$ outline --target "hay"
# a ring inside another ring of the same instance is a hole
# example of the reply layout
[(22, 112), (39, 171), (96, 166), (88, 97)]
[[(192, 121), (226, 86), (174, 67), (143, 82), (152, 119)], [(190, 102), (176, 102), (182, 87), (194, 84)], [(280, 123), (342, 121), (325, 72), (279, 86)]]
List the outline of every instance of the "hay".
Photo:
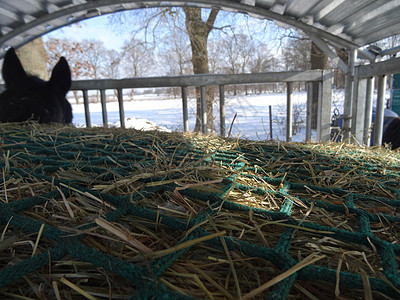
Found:
[(400, 154), (383, 148), (372, 149), (340, 144), (267, 143), (241, 140), (230, 140), (192, 134), (145, 132), (112, 128), (80, 129), (69, 127), (30, 124), (0, 124), (1, 169), (0, 206), (1, 211), (0, 264), (0, 294), (11, 299), (120, 299), (152, 297), (226, 299), (282, 299), (286, 298), (315, 299), (339, 298), (360, 299), (396, 299), (400, 294), (399, 260), (400, 184)]

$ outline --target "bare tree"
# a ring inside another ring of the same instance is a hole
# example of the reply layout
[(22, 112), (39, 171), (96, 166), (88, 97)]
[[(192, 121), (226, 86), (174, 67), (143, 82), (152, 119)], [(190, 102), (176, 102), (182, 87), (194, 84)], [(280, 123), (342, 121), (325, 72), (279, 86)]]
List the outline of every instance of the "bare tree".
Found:
[[(115, 50), (106, 50), (104, 60), (104, 65), (105, 67), (103, 73), (104, 77), (109, 78), (113, 78), (113, 79), (121, 77), (120, 76), (120, 69), (121, 57), (121, 53)], [(114, 96), (117, 98), (118, 94), (117, 90), (114, 90)]]
[[(256, 46), (253, 40), (247, 35), (243, 34), (238, 34), (235, 39), (237, 50), (239, 57), (239, 63), (240, 69), (239, 69), (241, 73), (246, 73), (251, 71), (251, 65), (250, 63), (253, 58), (256, 47)], [(247, 85), (244, 86), (246, 96), (248, 94), (247, 89)]]
[[(251, 72), (254, 73), (269, 72), (278, 70), (279, 62), (277, 58), (273, 55), (271, 53), (268, 47), (264, 44), (261, 43), (255, 47), (254, 52), (252, 59), (249, 63)], [(254, 87), (258, 87), (260, 94), (262, 91), (262, 84), (259, 84)], [(276, 84), (272, 84), (273, 89)]]
[[(124, 68), (125, 75), (129, 77), (136, 77), (143, 76), (147, 75), (149, 71), (153, 65), (153, 51), (152, 47), (148, 47), (147, 43), (133, 37), (129, 40), (125, 41), (125, 42), (122, 48), (122, 54), (123, 60), (122, 64)], [(134, 93), (134, 89), (131, 89), (131, 96), (133, 99)]]
[(209, 64), (210, 72), (215, 74), (216, 73), (226, 73), (226, 71), (224, 68), (225, 53), (221, 49), (221, 40), (219, 39), (214, 38), (208, 42), (209, 62)]
[(283, 61), (284, 65), (284, 69), (287, 71), (308, 70), (311, 68), (310, 61), (310, 47), (311, 43), (309, 39), (304, 38), (300, 37), (294, 38), (289, 40), (289, 41), (283, 49), (282, 54)]
[(120, 78), (120, 71), (121, 57), (121, 53), (115, 50), (107, 50), (105, 53), (104, 61), (105, 68), (103, 72), (105, 77), (110, 78)]
[[(192, 52), (192, 61), (194, 74), (200, 74), (209, 73), (208, 56), (208, 37), (214, 26), (215, 21), (219, 12), (219, 8), (213, 8), (205, 18), (205, 20), (202, 19), (202, 8), (184, 7), (183, 10), (186, 17), (185, 22), (186, 28), (190, 41)], [(212, 88), (208, 87), (206, 91), (206, 100), (207, 122), (208, 128), (215, 132), (215, 128), (213, 112), (213, 105), (214, 93)], [(200, 87), (196, 88), (197, 107), (195, 131), (200, 131), (201, 125)]]
[(88, 63), (89, 70), (88, 71), (88, 77), (96, 79), (104, 76), (105, 65), (104, 64), (107, 50), (104, 45), (103, 41), (92, 39), (84, 39), (81, 43), (83, 50), (81, 54), (82, 58)]
[(255, 42), (249, 36), (242, 33), (241, 34), (235, 36), (235, 42), (237, 49), (237, 50), (239, 57), (239, 62), (240, 68), (239, 72), (244, 73), (250, 72), (250, 63), (254, 56), (254, 55), (256, 48)]
[[(299, 36), (294, 36), (294, 38), (288, 43), (288, 47), (284, 49), (284, 56), (287, 70), (296, 70), (319, 69), (328, 69), (328, 58), (326, 54), (321, 50), (312, 42), (307, 38)], [(313, 86), (312, 112), (311, 115), (311, 125), (314, 130), (317, 126), (318, 98), (318, 94), (319, 84), (314, 81)]]
[(388, 49), (399, 46), (400, 44), (400, 34), (398, 34), (384, 39), (375, 43), (374, 44), (383, 49)]
[(152, 49), (144, 41), (137, 39), (133, 37), (125, 42), (122, 48), (123, 58), (123, 63), (125, 74), (129, 77), (134, 77), (143, 76), (147, 75), (153, 64), (153, 56)]
[(193, 67), (191, 61), (191, 52), (189, 48), (189, 44), (190, 42), (186, 33), (179, 27), (175, 27), (171, 29), (172, 31), (169, 39), (164, 41), (165, 46), (161, 52), (162, 64), (164, 64), (167, 69), (167, 74), (174, 75), (180, 75), (193, 73)]
[[(400, 34), (398, 34), (384, 39), (373, 44), (383, 49), (390, 49), (395, 47), (400, 46)], [(388, 88), (392, 88), (392, 78), (393, 74), (388, 76), (387, 81)], [(396, 54), (398, 58), (399, 55), (400, 54)]]
[[(250, 62), (252, 61), (256, 47), (255, 43), (249, 36), (242, 33), (236, 33), (232, 32), (234, 33), (224, 36), (219, 43), (219, 51), (223, 54), (221, 60), (222, 64), (223, 64), (222, 68), (226, 70), (227, 73), (232, 74), (251, 72), (251, 66)], [(237, 93), (237, 87), (235, 84), (234, 89), (234, 95), (238, 94)]]
[[(217, 8), (210, 9), (206, 9), (190, 7), (179, 8), (173, 7), (166, 7), (168, 8), (152, 9), (131, 12), (135, 14), (135, 24), (132, 24), (132, 18), (128, 18), (126, 14), (113, 15), (111, 22), (115, 24), (128, 23), (135, 27), (132, 33), (132, 37), (141, 30), (145, 30), (146, 42), (149, 44), (157, 39), (169, 38), (171, 32), (169, 29), (173, 27), (178, 26), (184, 30), (188, 35), (190, 42), (192, 53), (193, 74), (198, 74), (209, 73), (207, 44), (209, 34), (214, 28), (214, 24), (219, 11)], [(213, 96), (212, 89), (207, 89), (207, 116), (209, 128), (214, 129), (215, 127), (213, 119), (213, 104), (212, 106)], [(200, 131), (200, 95), (197, 91), (197, 118), (195, 127), (195, 131)], [(137, 21), (141, 13), (141, 22)], [(184, 24), (182, 24), (181, 20), (184, 20)], [(139, 23), (143, 26), (138, 26)]]
[[(93, 40), (74, 41), (69, 39), (58, 39), (50, 38), (45, 44), (49, 59), (49, 64), (48, 68), (54, 66), (61, 56), (64, 56), (67, 60), (70, 66), (72, 78), (75, 79), (100, 78), (104, 76), (106, 68), (105, 61), (107, 51), (104, 45), (101, 41)], [(79, 99), (77, 93), (74, 92), (75, 99), (77, 103)]]
[(60, 39), (50, 38), (45, 44), (49, 59), (49, 68), (55, 65), (61, 56), (64, 56), (67, 60), (70, 66), (73, 79), (100, 78), (104, 72), (103, 64), (106, 50), (102, 42), (94, 40), (89, 40), (75, 41), (68, 39)]
[[(311, 55), (310, 59), (311, 69), (327, 69), (328, 67), (328, 56), (321, 50), (317, 47), (317, 45), (312, 42), (311, 45)], [(313, 97), (312, 101), (311, 124), (311, 128), (316, 129), (317, 127), (318, 105), (318, 97), (319, 83), (315, 82), (313, 82)]]
[(236, 74), (238, 73), (240, 68), (239, 59), (239, 54), (236, 48), (236, 42), (235, 37), (234, 35), (230, 35), (221, 40), (220, 45), (220, 51), (224, 53), (225, 58), (223, 61), (224, 65), (223, 67), (228, 73), (232, 74)]

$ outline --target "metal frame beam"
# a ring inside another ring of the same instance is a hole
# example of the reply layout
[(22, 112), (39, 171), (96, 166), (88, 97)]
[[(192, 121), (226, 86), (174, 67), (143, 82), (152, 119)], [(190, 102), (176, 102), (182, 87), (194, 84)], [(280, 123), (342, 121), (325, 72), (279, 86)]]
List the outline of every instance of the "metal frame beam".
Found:
[(90, 90), (113, 89), (124, 88), (139, 88), (162, 87), (196, 86), (214, 86), (232, 84), (249, 84), (271, 82), (299, 82), (322, 81), (323, 71), (319, 70), (309, 70), (307, 71), (283, 72), (255, 73), (251, 74), (237, 74), (233, 75), (229, 74), (209, 74), (189, 75), (177, 76), (155, 77), (146, 77), (122, 79), (110, 79), (88, 80), (78, 80), (72, 82), (72, 89), (77, 90), (87, 89)]
[(353, 92), (352, 119), (352, 123), (351, 132), (353, 137), (358, 144), (363, 144), (364, 129), (365, 111), (366, 102), (367, 82), (367, 78), (359, 78), (358, 73), (359, 69), (357, 67), (355, 70)]
[[(112, 8), (108, 13), (118, 12), (116, 11), (153, 7), (180, 6), (194, 6), (210, 8), (211, 7), (218, 7), (228, 11), (247, 13), (252, 16), (274, 20), (295, 27), (308, 33), (330, 41), (343, 47), (348, 48), (358, 47), (358, 45), (350, 41), (308, 24), (285, 15), (280, 14), (257, 6), (249, 5), (240, 2), (224, 0), (193, 0), (189, 2), (182, 0), (175, 0), (172, 2), (162, 2), (158, 0), (149, 0), (144, 2), (140, 0), (100, 0), (76, 5), (75, 5), (44, 15), (30, 22), (22, 24), (6, 34), (0, 37), (0, 43), (1, 47), (10, 46), (17, 48), (34, 39), (54, 30), (98, 15), (97, 8), (104, 7)], [(18, 36), (35, 28), (42, 28), (37, 33), (33, 33), (28, 39), (19, 40)], [(65, 20), (58, 25), (51, 24), (51, 21), (64, 17)], [(124, 9), (124, 4), (129, 4), (129, 9)], [(0, 59), (6, 54), (0, 51)], [(137, 8), (131, 5), (137, 4)], [(79, 15), (80, 11), (85, 13)]]
[(331, 118), (332, 96), (332, 90), (333, 72), (330, 70), (323, 70), (323, 79), (320, 84), (318, 102), (318, 112), (317, 135), (317, 140), (320, 142), (326, 142), (330, 140), (331, 132)]
[(321, 39), (317, 37), (312, 34), (308, 34), (311, 40), (317, 45), (319, 49), (325, 53), (333, 62), (337, 67), (345, 73), (347, 73), (348, 69), (347, 65), (340, 59), (337, 54), (333, 52), (325, 42)]
[(358, 66), (359, 70), (358, 74), (360, 78), (373, 77), (371, 76), (380, 75), (384, 75), (391, 74), (400, 73), (400, 56), (399, 58), (395, 58), (380, 62), (372, 63), (368, 65)]
[(349, 141), (351, 130), (352, 109), (353, 95), (353, 81), (354, 77), (355, 63), (357, 56), (357, 49), (351, 49), (349, 55), (348, 67), (348, 71), (345, 76), (345, 98), (343, 116), (343, 138), (345, 141)]
[[(187, 87), (191, 86), (196, 87), (200, 87), (201, 101), (201, 129), (203, 133), (207, 133), (207, 110), (205, 96), (207, 86), (219, 86), (220, 96), (220, 127), (221, 135), (225, 136), (225, 116), (224, 85), (245, 84), (253, 84), (271, 82), (287, 82), (287, 138), (289, 141), (291, 137), (292, 119), (292, 96), (293, 82), (306, 82), (309, 89), (308, 94), (307, 128), (306, 129), (308, 140), (311, 138), (311, 126), (310, 113), (311, 95), (312, 91), (311, 87), (313, 82), (319, 82), (319, 114), (317, 126), (317, 140), (323, 142), (330, 140), (330, 126), (331, 118), (330, 113), (331, 109), (333, 72), (330, 70), (307, 70), (309, 71), (287, 72), (279, 72), (252, 74), (232, 74), (228, 75), (216, 74), (206, 74), (162, 77), (133, 78), (118, 80), (89, 80), (73, 81), (71, 90), (80, 90), (84, 92), (85, 107), (85, 111), (87, 126), (90, 126), (90, 120), (88, 100), (88, 90), (101, 90), (103, 122), (105, 127), (107, 123), (107, 115), (105, 101), (105, 90), (113, 89), (117, 89), (122, 101), (122, 89), (142, 88), (151, 87), (182, 87), (183, 115), (184, 131), (188, 131), (187, 95)], [(272, 134), (271, 111), (270, 112), (270, 125), (271, 139)], [(125, 117), (121, 113), (120, 118)], [(120, 106), (120, 111), (124, 107)]]

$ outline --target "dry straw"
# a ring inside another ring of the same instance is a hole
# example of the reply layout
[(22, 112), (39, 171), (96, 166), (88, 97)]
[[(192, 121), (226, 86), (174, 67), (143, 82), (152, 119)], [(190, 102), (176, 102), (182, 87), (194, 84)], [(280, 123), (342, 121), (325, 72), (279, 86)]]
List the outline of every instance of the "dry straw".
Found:
[[(0, 287), (2, 297), (17, 299), (127, 299), (138, 292), (140, 284), (111, 271), (70, 255), (57, 259), (51, 258), (50, 251), (60, 242), (49, 237), (48, 228), (57, 228), (68, 238), (78, 237), (83, 245), (148, 271), (147, 278), (156, 287), (162, 285), (169, 291), (196, 298), (209, 299), (263, 299), (281, 284), (289, 284), (287, 298), (306, 299), (395, 299), (399, 288), (386, 275), (377, 239), (399, 248), (400, 206), (399, 202), (400, 154), (383, 148), (365, 148), (342, 144), (322, 144), (276, 143), (221, 139), (217, 137), (192, 134), (148, 132), (110, 128), (80, 129), (69, 127), (48, 126), (33, 124), (0, 124), (1, 173), (0, 198), (2, 209), (18, 207), (19, 203), (26, 203), (16, 214), (1, 223), (0, 254), (0, 272), (38, 255), (48, 255), (48, 263)], [(286, 262), (272, 261), (239, 247), (250, 245), (255, 249), (276, 250), (285, 243), (283, 236), (288, 236)], [(306, 279), (309, 266), (332, 271), (333, 280)], [(367, 233), (369, 237), (366, 243), (337, 236), (338, 231), (348, 234)], [(15, 223), (26, 219), (39, 221), (42, 226), (35, 231)], [(171, 263), (159, 275), (152, 263), (172, 258)], [(361, 283), (342, 282), (343, 273), (357, 275)], [(383, 282), (389, 292), (378, 291), (372, 278)], [(169, 224), (168, 217), (187, 225), (179, 229)], [(393, 252), (395, 261), (399, 262), (398, 252)], [(122, 210), (118, 201), (126, 201)], [(363, 227), (365, 215), (368, 227)], [(19, 215), (26, 218), (14, 221)], [(195, 235), (202, 232), (208, 235)]]

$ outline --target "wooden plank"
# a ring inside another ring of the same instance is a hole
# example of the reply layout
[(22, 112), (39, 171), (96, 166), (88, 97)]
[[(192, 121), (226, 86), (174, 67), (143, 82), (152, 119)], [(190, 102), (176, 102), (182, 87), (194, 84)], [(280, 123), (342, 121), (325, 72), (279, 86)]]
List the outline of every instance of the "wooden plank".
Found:
[(125, 120), (125, 114), (123, 102), (123, 90), (121, 89), (117, 89), (117, 94), (119, 106), (119, 108), (120, 124), (121, 128), (125, 128), (126, 127)]
[(187, 87), (182, 87), (182, 101), (183, 119), (183, 126), (184, 132), (188, 132), (189, 130), (188, 113), (187, 93)]
[(356, 144), (363, 144), (364, 127), (365, 113), (366, 95), (367, 79), (365, 78), (359, 78), (358, 73), (358, 69), (355, 70), (354, 83), (353, 101), (352, 112), (352, 124), (351, 129), (352, 135), (355, 140)]
[(91, 126), (90, 112), (89, 107), (89, 103), (88, 92), (87, 90), (83, 90), (83, 99), (84, 103), (85, 115), (86, 127), (90, 128)]
[(177, 76), (155, 77), (147, 77), (119, 79), (76, 80), (72, 82), (71, 90), (92, 90), (113, 89), (136, 88), (165, 87), (198, 86), (211, 86), (237, 84), (250, 84), (272, 82), (297, 82), (320, 81), (322, 80), (322, 70), (307, 70), (309, 71), (257, 73), (251, 74), (207, 74), (189, 75)]
[(376, 146), (381, 146), (382, 144), (383, 131), (384, 113), (385, 96), (386, 88), (386, 84), (387, 76), (383, 75), (378, 77), (378, 88), (377, 105), (375, 118), (374, 131), (373, 145)]
[(223, 137), (225, 137), (226, 133), (225, 122), (225, 96), (224, 87), (225, 86), (221, 85), (219, 87), (220, 109), (220, 135)]
[(353, 90), (353, 83), (354, 69), (355, 62), (357, 58), (357, 50), (353, 49), (349, 52), (348, 71), (345, 77), (345, 99), (343, 111), (343, 129), (342, 127), (343, 135), (343, 140), (348, 141), (350, 137), (351, 129), (352, 108)]
[(372, 109), (373, 101), (374, 83), (374, 79), (372, 76), (371, 78), (367, 78), (366, 97), (365, 115), (364, 124), (364, 130), (363, 143), (368, 146), (370, 145), (370, 136), (369, 131), (371, 126), (372, 118)]
[(293, 116), (292, 96), (293, 83), (289, 82), (287, 84), (287, 107), (286, 126), (286, 141), (289, 142), (290, 142), (292, 138)]
[(104, 127), (108, 127), (108, 119), (107, 115), (106, 100), (106, 94), (104, 89), (100, 90), (100, 96), (102, 112), (103, 125)]
[(358, 73), (360, 78), (373, 77), (371, 76), (378, 75), (386, 75), (391, 74), (400, 73), (400, 57), (380, 62), (374, 63), (372, 63), (368, 65), (358, 66), (357, 68), (359, 69)]
[(205, 86), (201, 86), (200, 89), (200, 98), (201, 116), (201, 125), (202, 133), (205, 134), (207, 133), (207, 113), (206, 94), (206, 88)]
[(307, 97), (306, 116), (306, 135), (305, 137), (306, 141), (312, 140), (311, 139), (311, 128), (312, 124), (311, 120), (312, 114), (312, 109), (313, 89), (313, 84), (312, 82), (308, 82), (307, 85)]
[(331, 113), (332, 91), (332, 87), (333, 71), (324, 71), (324, 78), (320, 86), (319, 100), (318, 111), (317, 136), (317, 142), (325, 142), (330, 140), (331, 128)]

